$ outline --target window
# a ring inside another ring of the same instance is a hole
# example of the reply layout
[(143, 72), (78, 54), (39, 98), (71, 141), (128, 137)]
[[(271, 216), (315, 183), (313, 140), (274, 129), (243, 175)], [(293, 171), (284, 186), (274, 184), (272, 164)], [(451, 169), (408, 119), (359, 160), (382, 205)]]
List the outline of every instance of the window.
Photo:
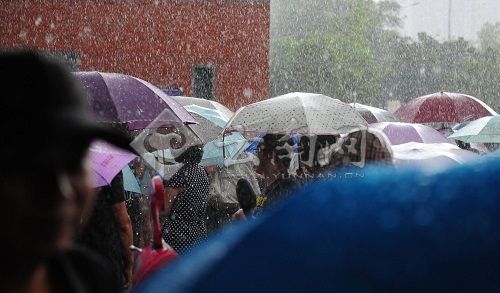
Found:
[(194, 65), (193, 70), (192, 80), (193, 96), (199, 98), (210, 100), (214, 100), (215, 92), (215, 67), (211, 63), (206, 65)]

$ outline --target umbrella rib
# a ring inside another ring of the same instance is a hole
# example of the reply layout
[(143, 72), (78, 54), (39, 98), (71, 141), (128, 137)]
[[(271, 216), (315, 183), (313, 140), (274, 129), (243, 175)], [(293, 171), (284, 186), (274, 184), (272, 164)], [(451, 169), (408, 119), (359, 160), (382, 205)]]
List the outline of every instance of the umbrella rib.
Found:
[(299, 96), (299, 100), (302, 108), (303, 109), (306, 122), (306, 127), (309, 132), (311, 132), (310, 125), (309, 117), (308, 117), (305, 105), (302, 97)]

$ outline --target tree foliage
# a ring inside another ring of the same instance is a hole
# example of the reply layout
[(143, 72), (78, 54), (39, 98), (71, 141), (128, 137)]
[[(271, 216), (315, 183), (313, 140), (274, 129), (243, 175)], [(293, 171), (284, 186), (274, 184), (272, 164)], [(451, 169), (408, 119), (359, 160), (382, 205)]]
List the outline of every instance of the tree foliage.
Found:
[[(275, 31), (271, 42), (270, 79), (270, 91), (272, 96), (294, 91), (318, 92), (349, 102), (355, 101), (381, 107), (390, 99), (396, 99), (404, 102), (410, 98), (440, 91), (461, 92), (478, 97), (496, 109), (500, 109), (500, 24), (486, 24), (479, 34), (480, 48), (476, 47), (471, 43), (462, 39), (440, 42), (424, 33), (419, 34), (417, 41), (400, 35), (393, 29), (400, 25), (401, 21), (398, 16), (399, 5), (392, 1), (383, 1), (376, 3), (371, 0), (336, 0), (332, 1), (316, 0), (305, 10), (299, 10), (298, 14), (289, 13), (290, 19), (282, 19), (281, 25), (286, 28), (279, 32)], [(297, 5), (300, 0), (288, 0)], [(315, 17), (310, 16), (312, 10), (316, 11)], [(301, 18), (307, 19), (301, 27)], [(301, 30), (294, 30), (298, 23)]]
[(376, 52), (372, 44), (376, 38), (378, 42), (386, 24), (390, 24), (389, 19), (395, 22), (396, 18), (385, 10), (379, 11), (379, 6), (372, 1), (360, 0), (337, 0), (332, 8), (332, 2), (325, 2), (323, 6), (319, 4), (321, 14), (314, 17), (322, 24), (320, 29), (310, 25), (311, 30), (305, 31), (302, 26), (301, 32), (295, 33), (289, 29), (297, 18), (291, 17), (291, 25), (287, 27), (289, 32), (276, 38), (272, 45), (271, 54), (271, 94), (277, 95), (293, 91), (302, 91), (319, 92), (348, 101), (356, 100), (366, 102), (375, 95), (380, 95), (382, 80), (382, 69), (377, 59)]
[(484, 24), (484, 25), (478, 34), (480, 48), (484, 53), (488, 50), (500, 50), (500, 23), (496, 22), (498, 23), (493, 24), (489, 23)]

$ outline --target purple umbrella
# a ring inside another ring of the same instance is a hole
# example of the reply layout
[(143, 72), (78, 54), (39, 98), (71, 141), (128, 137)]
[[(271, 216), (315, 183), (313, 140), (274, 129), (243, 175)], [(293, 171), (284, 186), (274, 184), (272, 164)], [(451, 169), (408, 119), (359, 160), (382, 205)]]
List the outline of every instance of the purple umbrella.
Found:
[(90, 72), (77, 72), (73, 74), (81, 83), (87, 92), (90, 105), (96, 117), (97, 121), (108, 123), (126, 123), (130, 130), (145, 129), (164, 109), (170, 109), (169, 114), (164, 118), (172, 121), (180, 121), (184, 123), (196, 123), (193, 117), (180, 105), (172, 99), (161, 90), (153, 85), (141, 79), (126, 75), (114, 73)]
[(418, 124), (395, 122), (382, 122), (369, 125), (370, 128), (373, 128), (383, 132), (388, 138), (392, 145), (397, 145), (406, 143), (410, 142), (427, 143), (451, 143), (448, 139), (436, 130), (430, 127), (424, 125)]
[(94, 187), (109, 185), (114, 177), (131, 161), (137, 156), (125, 150), (119, 149), (111, 145), (101, 141), (97, 141), (91, 145), (89, 151), (90, 155), (91, 167), (94, 171), (96, 180), (94, 184)]

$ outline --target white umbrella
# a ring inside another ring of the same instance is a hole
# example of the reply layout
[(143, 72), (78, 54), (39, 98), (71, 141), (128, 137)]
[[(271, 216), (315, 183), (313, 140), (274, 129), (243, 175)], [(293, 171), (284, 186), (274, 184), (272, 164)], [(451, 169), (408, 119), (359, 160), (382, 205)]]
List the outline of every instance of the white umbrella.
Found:
[(469, 162), (478, 160), (482, 157), (472, 152), (461, 149), (457, 146), (447, 143), (439, 143), (429, 144), (413, 142), (392, 146), (394, 162), (397, 167), (417, 167), (429, 172), (438, 172), (450, 167), (457, 166)]
[(285, 133), (320, 134), (334, 134), (347, 132), (361, 126), (366, 126), (367, 122), (351, 106), (336, 99), (321, 94), (305, 93), (291, 93), (241, 107), (229, 122), (226, 128), (231, 128), (246, 132)]
[(389, 122), (399, 122), (399, 121), (393, 114), (386, 110), (366, 105), (357, 103), (351, 103), (348, 105), (350, 105), (358, 111), (368, 123)]

